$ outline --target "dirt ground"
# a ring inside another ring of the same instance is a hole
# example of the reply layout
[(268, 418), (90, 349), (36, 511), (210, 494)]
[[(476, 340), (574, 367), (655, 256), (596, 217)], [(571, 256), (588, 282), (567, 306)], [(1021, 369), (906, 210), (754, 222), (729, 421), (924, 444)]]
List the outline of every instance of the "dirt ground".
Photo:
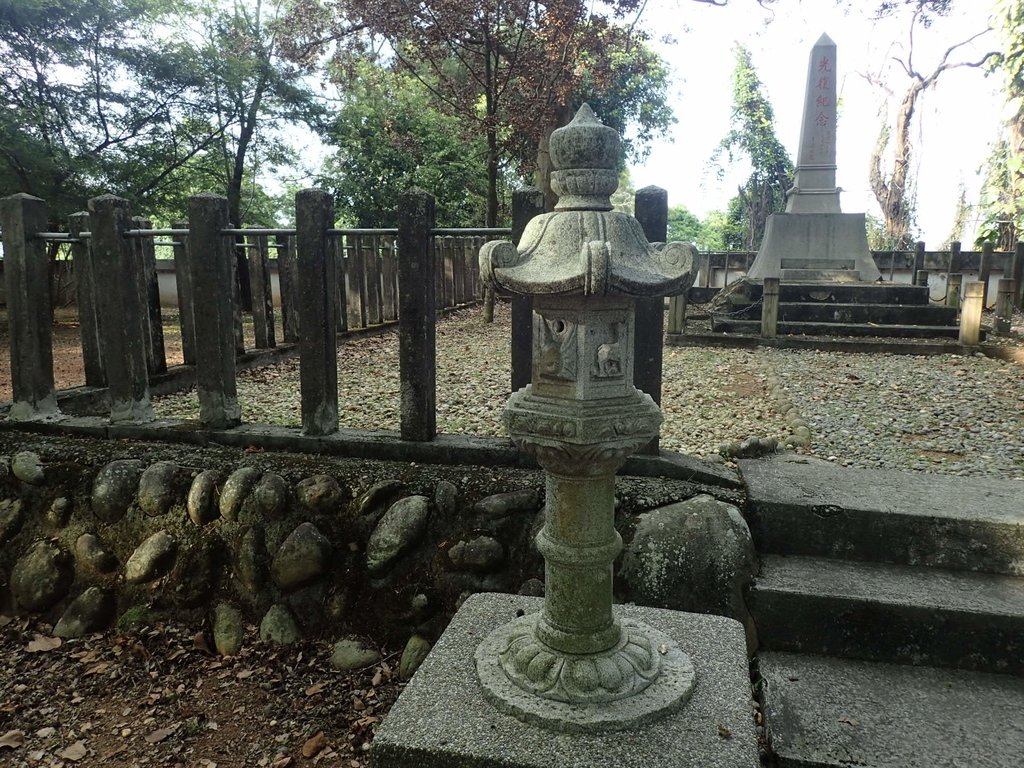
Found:
[(212, 643), (205, 633), (194, 634), (177, 626), (157, 625), (62, 642), (50, 636), (50, 627), (0, 614), (0, 765), (15, 767), (98, 766), (180, 766), (184, 768), (321, 766), (364, 767), (374, 728), (397, 697), (402, 684), (397, 681), (397, 654), (385, 655), (380, 663), (355, 673), (340, 673), (329, 667), (330, 645), (309, 642), (283, 647), (261, 645), (251, 635), (239, 656), (227, 658), (210, 653)]

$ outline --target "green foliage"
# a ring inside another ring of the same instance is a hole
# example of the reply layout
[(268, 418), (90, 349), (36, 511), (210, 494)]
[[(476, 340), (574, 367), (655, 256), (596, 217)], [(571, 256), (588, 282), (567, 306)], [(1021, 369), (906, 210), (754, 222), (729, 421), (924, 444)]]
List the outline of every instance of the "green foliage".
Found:
[(322, 185), (333, 189), (339, 217), (344, 224), (362, 227), (392, 227), (397, 225), (396, 199), (400, 193), (415, 186), (429, 191), (436, 197), (437, 219), (445, 226), (481, 226), (484, 216), (486, 181), (480, 170), (486, 151), (482, 135), (466, 135), (464, 126), (457, 118), (441, 113), (432, 103), (428, 94), (409, 73), (392, 71), (366, 61), (357, 64), (358, 76), (351, 80), (324, 140), (337, 149), (325, 163)]
[(754, 67), (750, 50), (738, 44), (735, 48), (736, 62), (733, 74), (733, 100), (731, 128), (719, 145), (713, 158), (724, 174), (723, 154), (730, 165), (741, 159), (749, 164), (751, 174), (730, 203), (727, 214), (730, 225), (725, 229), (726, 247), (742, 250), (756, 249), (763, 235), (768, 215), (784, 210), (786, 190), (792, 185), (794, 167), (783, 145), (776, 136), (774, 112)]
[(670, 208), (668, 212), (668, 241), (688, 242), (698, 244), (702, 238), (702, 225), (700, 219), (683, 205), (678, 205)]

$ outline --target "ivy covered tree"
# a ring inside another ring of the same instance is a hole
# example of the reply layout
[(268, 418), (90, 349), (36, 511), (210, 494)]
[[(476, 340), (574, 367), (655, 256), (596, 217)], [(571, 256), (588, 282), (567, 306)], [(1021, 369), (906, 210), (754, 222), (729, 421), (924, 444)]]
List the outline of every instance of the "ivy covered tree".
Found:
[(713, 158), (724, 174), (725, 165), (743, 161), (749, 165), (750, 174), (730, 203), (727, 213), (730, 224), (725, 233), (727, 247), (740, 250), (755, 250), (762, 239), (768, 215), (784, 210), (786, 191), (792, 186), (794, 167), (785, 148), (776, 135), (774, 111), (754, 66), (750, 50), (738, 44), (735, 48), (736, 61), (733, 73), (733, 103), (730, 130), (720, 143)]

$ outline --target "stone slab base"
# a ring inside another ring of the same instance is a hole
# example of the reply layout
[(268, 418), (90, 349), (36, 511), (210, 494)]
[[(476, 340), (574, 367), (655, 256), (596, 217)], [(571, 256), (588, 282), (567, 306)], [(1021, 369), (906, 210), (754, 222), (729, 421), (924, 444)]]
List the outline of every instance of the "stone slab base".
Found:
[(865, 214), (825, 213), (782, 213), (769, 216), (764, 237), (757, 255), (746, 275), (752, 279), (762, 280), (766, 277), (781, 277), (784, 262), (791, 267), (796, 261), (813, 262), (819, 270), (826, 270), (826, 265), (835, 264), (832, 269), (848, 270), (851, 261), (861, 281), (872, 282), (879, 279), (880, 273), (868, 248)]
[(692, 697), (679, 711), (648, 725), (632, 730), (595, 734), (569, 734), (525, 723), (497, 711), (484, 698), (475, 672), (474, 649), (494, 628), (524, 614), (541, 610), (542, 599), (500, 594), (478, 594), (466, 601), (391, 711), (375, 738), (370, 762), (374, 768), (602, 768), (757, 768), (759, 762), (752, 712), (743, 626), (731, 619), (632, 606), (615, 606), (619, 616), (644, 622), (671, 637), (692, 661), (696, 676)]

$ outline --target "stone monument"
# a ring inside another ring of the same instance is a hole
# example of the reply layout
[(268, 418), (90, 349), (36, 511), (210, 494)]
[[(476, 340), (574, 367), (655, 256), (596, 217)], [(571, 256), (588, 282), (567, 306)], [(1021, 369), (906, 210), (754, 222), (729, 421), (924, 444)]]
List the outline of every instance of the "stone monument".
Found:
[(812, 281), (877, 281), (881, 276), (868, 249), (865, 214), (842, 214), (839, 200), (840, 190), (836, 185), (837, 74), (836, 44), (824, 33), (812, 49), (808, 70), (803, 117), (794, 186), (787, 193), (785, 213), (769, 215), (760, 249), (747, 274), (750, 279), (777, 277), (789, 282)]
[(551, 134), (552, 188), (560, 196), (555, 211), (530, 220), (517, 247), (506, 241), (487, 242), (480, 252), (481, 275), (499, 291), (533, 299), (532, 381), (511, 396), (503, 418), (514, 443), (536, 456), (546, 475), (545, 524), (536, 541), (545, 559), (545, 599), (479, 594), (465, 603), (389, 715), (375, 742), (372, 757), (375, 768), (595, 766), (724, 766), (750, 768), (758, 764), (750, 712), (743, 628), (731, 619), (633, 607), (613, 608), (613, 562), (623, 545), (614, 525), (615, 473), (629, 455), (655, 437), (662, 418), (656, 403), (633, 386), (633, 341), (636, 298), (680, 293), (692, 284), (694, 250), (686, 243), (650, 246), (635, 218), (612, 210), (609, 198), (618, 185), (619, 137), (584, 105), (571, 124)]

